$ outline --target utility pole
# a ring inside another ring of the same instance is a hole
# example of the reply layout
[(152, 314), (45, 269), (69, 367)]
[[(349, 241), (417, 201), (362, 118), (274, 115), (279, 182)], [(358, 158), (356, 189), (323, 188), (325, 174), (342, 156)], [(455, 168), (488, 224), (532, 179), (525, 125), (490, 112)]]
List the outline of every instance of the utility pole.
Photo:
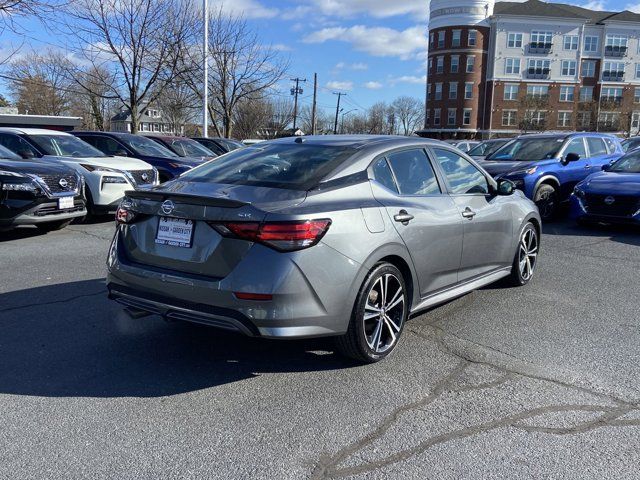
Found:
[(338, 92), (333, 92), (333, 94), (338, 96), (337, 103), (335, 119), (334, 126), (334, 134), (337, 134), (338, 130), (338, 121), (340, 110), (340, 101), (342, 96), (346, 96), (348, 94), (344, 93)]
[(317, 118), (316, 120), (317, 112), (317, 73), (314, 73), (314, 88), (313, 97), (311, 121), (312, 125), (312, 135), (316, 135), (317, 131)]
[(208, 53), (209, 55), (208, 46), (208, 37), (209, 17), (208, 0), (203, 0), (203, 21), (204, 25), (203, 44), (204, 75), (203, 112), (203, 137), (208, 137)]
[(303, 89), (298, 86), (302, 82), (306, 82), (306, 79), (302, 79), (297, 77), (290, 80), (295, 82), (295, 87), (291, 89), (291, 95), (294, 96), (294, 102), (293, 125), (294, 132), (295, 134), (297, 120), (298, 104), (298, 95), (303, 93)]

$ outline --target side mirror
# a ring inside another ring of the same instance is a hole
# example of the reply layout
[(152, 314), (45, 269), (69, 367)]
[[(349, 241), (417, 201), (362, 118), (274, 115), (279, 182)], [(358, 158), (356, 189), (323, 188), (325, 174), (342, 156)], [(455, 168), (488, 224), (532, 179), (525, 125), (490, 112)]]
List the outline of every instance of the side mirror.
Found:
[(580, 160), (580, 155), (574, 152), (569, 152), (565, 157), (563, 162), (566, 166), (566, 164)]
[(611, 170), (611, 164), (606, 164), (602, 166), (602, 171), (607, 172)]
[(505, 196), (512, 195), (516, 189), (515, 185), (512, 181), (504, 179), (498, 181), (498, 185), (497, 190), (498, 195)]
[(17, 152), (18, 155), (24, 159), (31, 159), (35, 157), (35, 156), (31, 150), (21, 150)]

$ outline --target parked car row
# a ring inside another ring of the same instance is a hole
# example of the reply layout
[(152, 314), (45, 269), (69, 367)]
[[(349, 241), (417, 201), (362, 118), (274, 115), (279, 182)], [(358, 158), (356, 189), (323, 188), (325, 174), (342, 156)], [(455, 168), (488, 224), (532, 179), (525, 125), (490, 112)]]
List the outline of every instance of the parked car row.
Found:
[[(224, 139), (192, 139), (181, 137), (147, 136), (110, 132), (76, 132), (68, 133), (38, 128), (0, 128), (0, 162), (0, 228), (4, 229), (23, 224), (37, 225), (43, 230), (61, 228), (75, 218), (115, 212), (126, 190), (147, 188), (175, 178), (197, 166), (243, 145)], [(216, 141), (217, 149), (215, 153), (203, 145), (205, 141)]]

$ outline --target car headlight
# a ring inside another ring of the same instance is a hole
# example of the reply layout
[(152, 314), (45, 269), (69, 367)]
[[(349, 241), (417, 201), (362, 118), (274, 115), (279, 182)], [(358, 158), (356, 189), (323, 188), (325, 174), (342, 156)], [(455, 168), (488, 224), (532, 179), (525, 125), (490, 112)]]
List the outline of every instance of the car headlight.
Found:
[(26, 182), (22, 183), (3, 183), (0, 188), (4, 191), (21, 191), (25, 192), (38, 193), (40, 189), (32, 182)]
[(103, 177), (102, 178), (102, 183), (105, 184), (124, 184), (128, 183), (126, 179), (122, 177), (110, 176), (105, 176)]
[(108, 167), (100, 166), (96, 166), (85, 164), (79, 164), (86, 170), (91, 172), (95, 171), (100, 172), (107, 172), (120, 173), (120, 171), (116, 169), (113, 169)]
[(582, 191), (578, 186), (574, 187), (573, 194), (577, 196), (577, 197), (584, 198), (585, 195), (583, 189)]

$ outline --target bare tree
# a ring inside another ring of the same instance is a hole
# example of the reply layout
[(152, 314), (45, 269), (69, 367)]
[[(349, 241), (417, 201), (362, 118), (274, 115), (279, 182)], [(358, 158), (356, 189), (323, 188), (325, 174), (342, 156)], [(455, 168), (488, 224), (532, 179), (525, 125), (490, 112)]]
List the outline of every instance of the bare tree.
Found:
[(271, 120), (272, 113), (266, 100), (258, 99), (260, 100), (244, 100), (238, 103), (234, 112), (234, 120), (235, 130), (238, 137), (243, 139), (250, 138), (262, 137), (262, 133)]
[(415, 98), (407, 96), (401, 96), (394, 100), (391, 106), (399, 123), (400, 123), (401, 133), (406, 136), (411, 134), (423, 124), (425, 110), (423, 102)]
[[(137, 133), (141, 109), (157, 100), (167, 86), (182, 73), (185, 65), (181, 60), (185, 53), (182, 49), (191, 44), (196, 30), (195, 9), (189, 0), (73, 0), (65, 10), (69, 20), (67, 25), (68, 33), (75, 36), (85, 47), (79, 53), (82, 63), (91, 65), (89, 69), (76, 68), (70, 72), (77, 84), (84, 90), (102, 98), (118, 100), (130, 113), (132, 120), (132, 132)], [(109, 71), (109, 76), (95, 75), (98, 71)]]
[[(288, 67), (288, 61), (281, 58), (280, 53), (263, 45), (257, 35), (248, 25), (242, 17), (230, 17), (220, 9), (210, 14), (209, 25), (209, 80), (210, 102), (207, 109), (214, 129), (219, 136), (230, 137), (233, 133), (234, 110), (243, 102), (261, 99), (268, 95), (272, 89), (284, 76)], [(191, 63), (194, 73), (183, 79), (190, 84), (195, 93), (202, 99), (203, 86), (201, 81), (203, 64), (201, 51), (191, 49)]]
[(163, 118), (170, 124), (172, 131), (179, 132), (185, 131), (185, 128), (190, 121), (193, 121), (199, 105), (196, 97), (193, 92), (186, 84), (176, 81), (166, 87), (163, 93), (156, 102), (157, 107), (162, 113)]
[(521, 100), (519, 113), (520, 117), (519, 128), (524, 134), (530, 131), (542, 131), (546, 129), (547, 125), (547, 116), (549, 104), (547, 95), (527, 95)]
[(59, 52), (50, 50), (41, 54), (33, 52), (22, 57), (10, 63), (7, 76), (11, 78), (9, 82), (9, 90), (19, 111), (32, 114), (47, 115), (61, 115), (67, 113), (73, 93), (70, 89), (70, 84), (65, 73), (70, 64), (69, 60)]
[[(316, 131), (320, 134), (328, 133), (333, 131), (334, 117), (325, 110), (321, 109), (317, 109), (316, 114)], [(313, 131), (312, 118), (312, 109), (311, 105), (304, 105), (299, 112), (299, 117), (302, 131), (306, 133), (310, 133)]]

